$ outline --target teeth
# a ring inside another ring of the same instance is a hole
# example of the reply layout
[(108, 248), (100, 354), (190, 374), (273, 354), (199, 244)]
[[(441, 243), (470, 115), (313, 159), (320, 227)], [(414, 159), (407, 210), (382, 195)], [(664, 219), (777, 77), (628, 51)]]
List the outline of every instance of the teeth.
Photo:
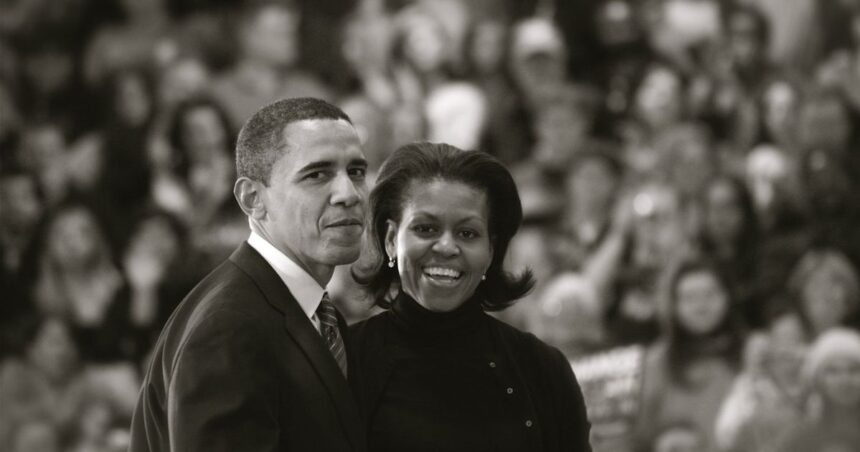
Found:
[(430, 267), (425, 269), (425, 273), (431, 276), (441, 276), (453, 278), (460, 278), (461, 272), (453, 269), (441, 267)]

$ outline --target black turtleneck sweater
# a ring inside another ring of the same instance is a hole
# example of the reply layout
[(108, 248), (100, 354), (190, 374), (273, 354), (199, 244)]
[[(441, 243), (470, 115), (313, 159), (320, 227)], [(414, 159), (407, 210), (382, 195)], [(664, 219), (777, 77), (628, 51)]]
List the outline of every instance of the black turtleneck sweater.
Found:
[[(552, 384), (529, 380), (519, 367), (531, 367), (529, 374), (535, 371), (559, 376), (559, 366), (569, 366), (566, 360), (551, 366), (516, 360), (522, 343), (511, 345), (511, 336), (516, 343), (525, 340), (531, 346), (539, 344), (544, 354), (553, 350), (532, 336), (514, 330), (485, 314), (477, 300), (470, 300), (451, 312), (440, 313), (429, 311), (408, 296), (402, 295), (394, 301), (390, 310), (353, 329), (354, 344), (359, 350), (351, 379), (357, 380), (358, 396), (368, 423), (369, 451), (539, 451), (547, 441), (540, 416), (552, 408), (534, 406), (541, 401), (532, 392), (541, 385), (550, 391)], [(569, 422), (572, 426), (585, 420), (571, 417), (551, 422)], [(560, 450), (588, 450), (568, 445)], [(567, 382), (579, 392), (575, 380)], [(561, 355), (556, 350), (553, 358)], [(544, 418), (565, 416), (549, 415)]]

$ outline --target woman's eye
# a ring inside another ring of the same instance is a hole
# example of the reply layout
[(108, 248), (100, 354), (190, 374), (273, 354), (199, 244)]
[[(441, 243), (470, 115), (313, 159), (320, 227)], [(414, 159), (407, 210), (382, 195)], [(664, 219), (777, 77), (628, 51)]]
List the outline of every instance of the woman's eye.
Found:
[(477, 231), (469, 230), (464, 230), (460, 232), (461, 237), (465, 238), (466, 239), (473, 239), (478, 237), (479, 235)]
[(421, 234), (431, 234), (435, 232), (435, 228), (433, 226), (429, 225), (417, 225), (412, 228), (416, 233)]

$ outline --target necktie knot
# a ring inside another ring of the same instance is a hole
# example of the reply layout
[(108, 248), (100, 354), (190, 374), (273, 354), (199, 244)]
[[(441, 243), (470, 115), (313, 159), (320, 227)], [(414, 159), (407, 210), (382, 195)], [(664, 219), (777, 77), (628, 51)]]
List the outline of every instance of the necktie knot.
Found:
[(347, 362), (344, 343), (338, 325), (336, 309), (327, 292), (324, 293), (316, 312), (320, 323), (320, 332), (328, 347), (345, 377), (347, 376)]

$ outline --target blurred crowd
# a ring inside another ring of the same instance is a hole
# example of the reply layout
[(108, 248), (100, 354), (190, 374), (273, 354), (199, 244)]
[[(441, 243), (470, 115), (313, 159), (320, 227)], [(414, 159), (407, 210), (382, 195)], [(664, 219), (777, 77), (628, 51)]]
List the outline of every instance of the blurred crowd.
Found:
[[(856, 0), (119, 0), (8, 0), (0, 3), (0, 324), (0, 449), (12, 451), (125, 451), (130, 416), (149, 351), (167, 317), (191, 287), (248, 236), (249, 229), (232, 196), (234, 138), (245, 119), (264, 104), (283, 97), (314, 96), (338, 103), (353, 119), (373, 171), (397, 145), (422, 139), (490, 152), (511, 167), (521, 193), (526, 220), (510, 248), (510, 268), (532, 267), (540, 283), (528, 297), (499, 316), (557, 346), (572, 360), (634, 345), (643, 349), (638, 408), (626, 431), (603, 434), (595, 423), (595, 451), (843, 452), (860, 450), (860, 98), (860, 1)], [(354, 321), (373, 310), (341, 271), (332, 289), (343, 312)]]

